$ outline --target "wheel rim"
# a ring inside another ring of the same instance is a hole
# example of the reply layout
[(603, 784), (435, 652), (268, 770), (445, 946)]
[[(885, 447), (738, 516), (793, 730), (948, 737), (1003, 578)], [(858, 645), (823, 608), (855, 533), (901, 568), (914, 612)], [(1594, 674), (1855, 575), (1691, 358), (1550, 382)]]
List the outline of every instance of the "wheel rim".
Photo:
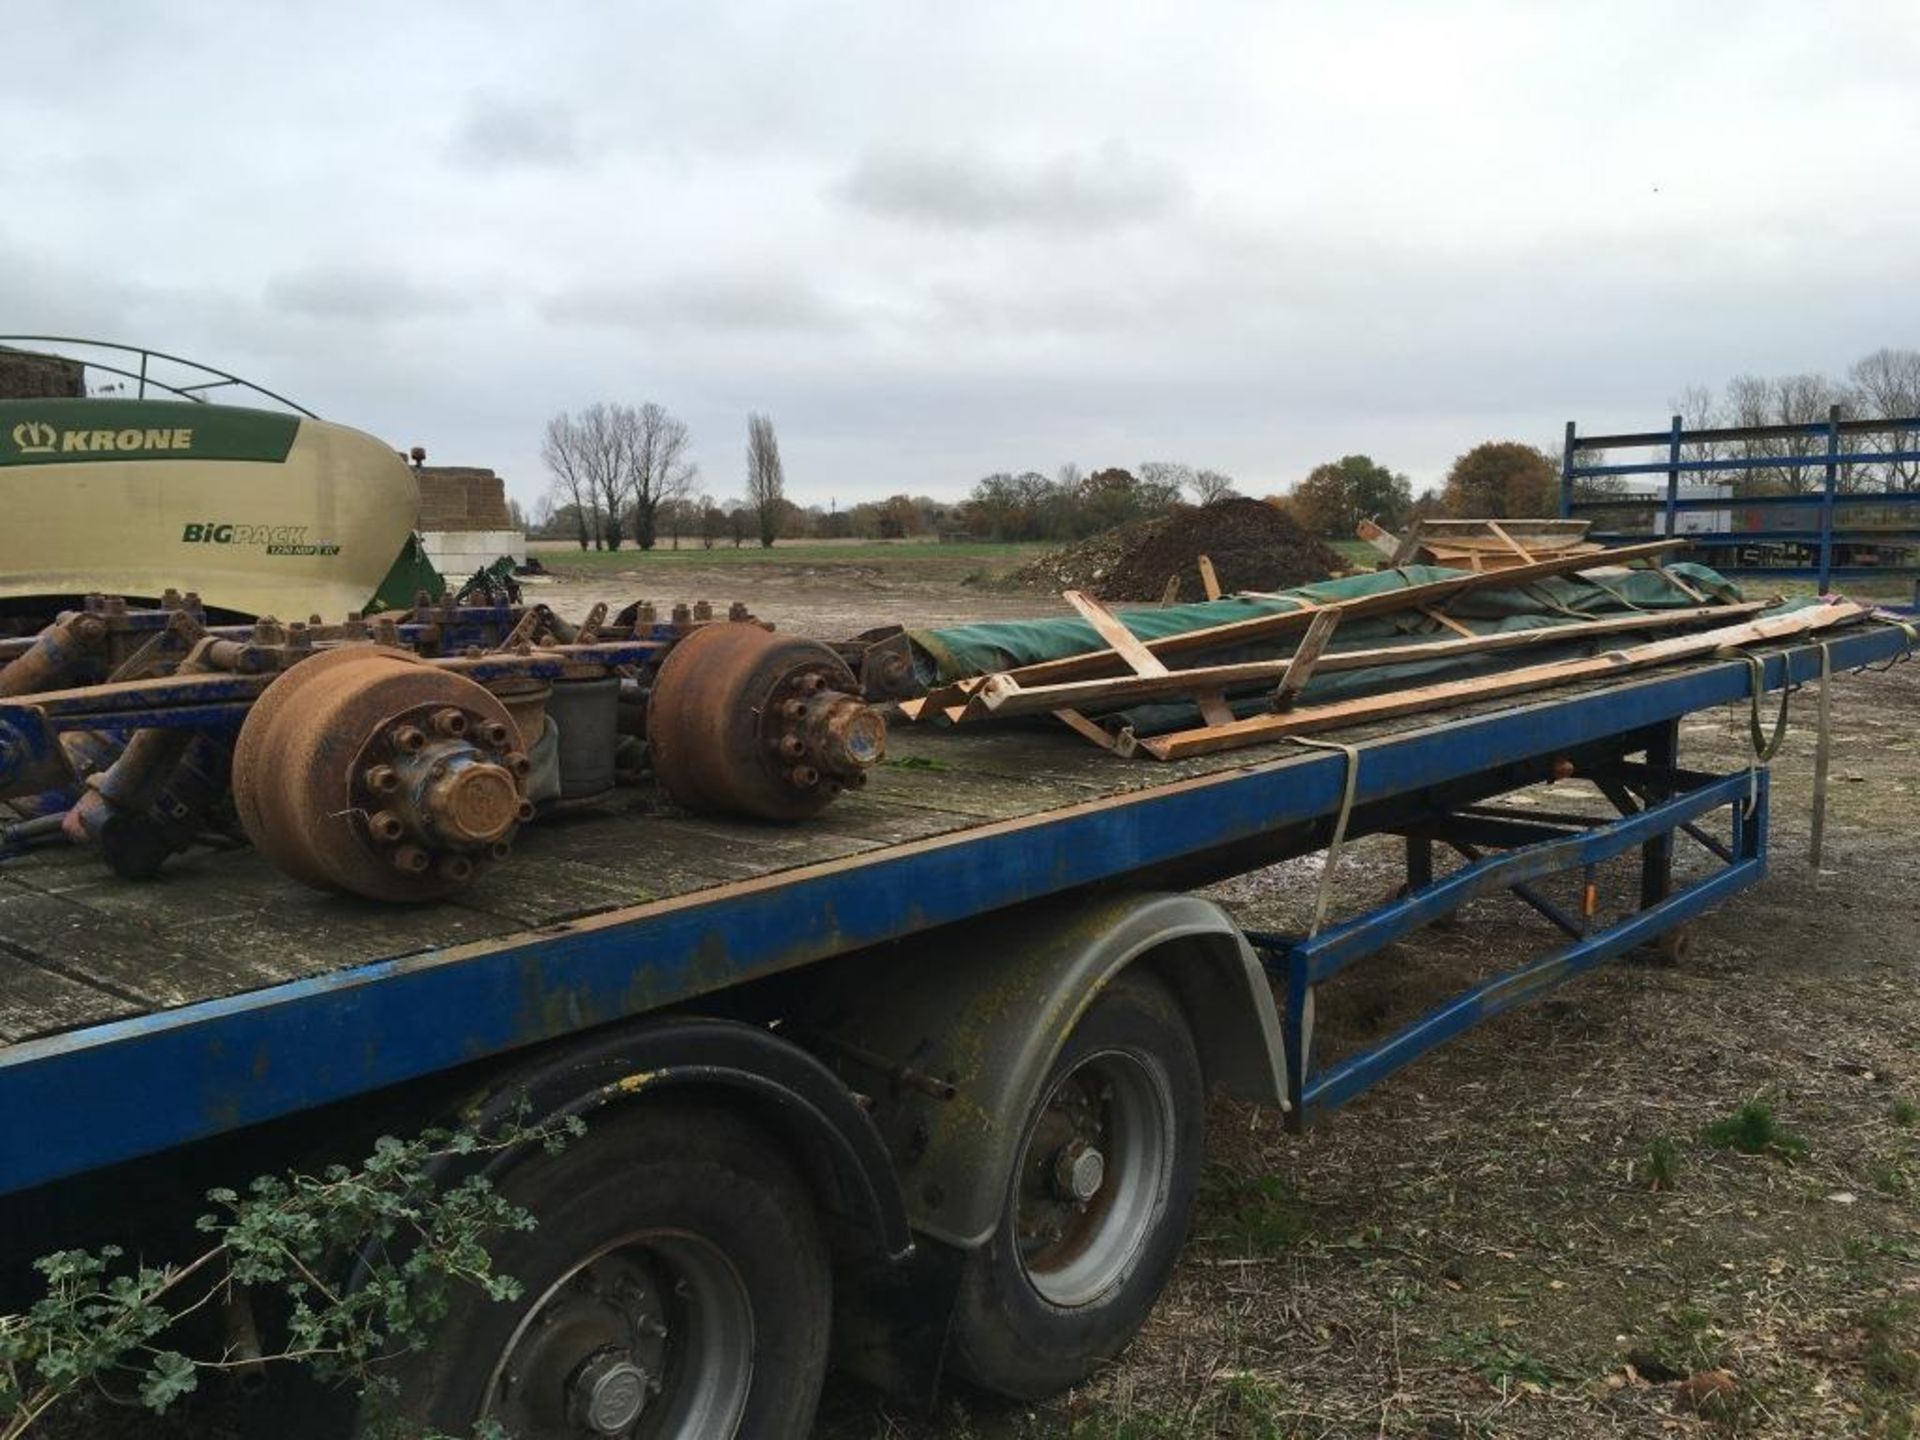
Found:
[(566, 1271), (527, 1311), (497, 1361), (488, 1385), (484, 1414), (517, 1440), (545, 1440), (549, 1437), (615, 1437), (619, 1440), (726, 1440), (737, 1433), (751, 1387), (754, 1335), (751, 1303), (744, 1282), (721, 1250), (700, 1236), (678, 1231), (647, 1231), (615, 1242)]
[(1059, 1307), (1083, 1306), (1101, 1298), (1128, 1277), (1164, 1212), (1171, 1183), (1173, 1102), (1166, 1071), (1150, 1057), (1118, 1050), (1089, 1055), (1058, 1081), (1034, 1120), (1022, 1151), (1016, 1199), (1015, 1236), (1023, 1272), (1039, 1296)]

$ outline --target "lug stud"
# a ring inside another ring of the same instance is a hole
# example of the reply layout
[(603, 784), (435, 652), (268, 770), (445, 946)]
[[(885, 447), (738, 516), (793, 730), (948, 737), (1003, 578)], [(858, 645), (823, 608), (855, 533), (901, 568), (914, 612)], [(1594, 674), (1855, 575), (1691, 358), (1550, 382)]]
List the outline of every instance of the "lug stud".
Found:
[(431, 866), (431, 857), (425, 850), (416, 845), (407, 844), (397, 847), (390, 858), (397, 869), (410, 874), (422, 874)]

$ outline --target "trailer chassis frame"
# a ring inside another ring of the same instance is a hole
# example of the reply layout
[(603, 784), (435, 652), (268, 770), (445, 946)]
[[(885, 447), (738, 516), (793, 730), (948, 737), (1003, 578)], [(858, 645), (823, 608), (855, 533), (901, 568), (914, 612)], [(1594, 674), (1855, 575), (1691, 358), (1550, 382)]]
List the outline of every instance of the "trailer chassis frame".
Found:
[[(1657, 726), (1644, 762), (1614, 761), (1588, 775), (1620, 814), (1615, 819), (1542, 812), (1529, 815), (1500, 805), (1469, 805), (1434, 819), (1394, 828), (1406, 839), (1406, 886), (1395, 899), (1304, 938), (1253, 931), (1247, 936), (1283, 990), (1282, 1023), (1287, 1042), (1288, 1127), (1298, 1131), (1327, 1116), (1430, 1051), (1511, 1009), (1541, 997), (1589, 969), (1655, 941), (1764, 877), (1767, 858), (1769, 775), (1760, 767), (1719, 776), (1683, 770), (1673, 764), (1677, 724)], [(1432, 1007), (1385, 1038), (1321, 1067), (1316, 1057), (1315, 1010), (1317, 988), (1426, 925), (1445, 920), (1470, 901), (1508, 891), (1568, 936), (1570, 943), (1478, 982)], [(1638, 907), (1608, 922), (1598, 922), (1597, 866), (1636, 849), (1642, 857)], [(1675, 889), (1672, 863), (1678, 838), (1690, 840), (1718, 863)], [(1574, 914), (1539, 893), (1538, 881), (1575, 871), (1581, 875), (1581, 903)], [(1458, 852), (1466, 863), (1435, 879), (1433, 850), (1440, 843)], [(1730, 812), (1730, 839), (1724, 843), (1700, 823), (1722, 809)]]

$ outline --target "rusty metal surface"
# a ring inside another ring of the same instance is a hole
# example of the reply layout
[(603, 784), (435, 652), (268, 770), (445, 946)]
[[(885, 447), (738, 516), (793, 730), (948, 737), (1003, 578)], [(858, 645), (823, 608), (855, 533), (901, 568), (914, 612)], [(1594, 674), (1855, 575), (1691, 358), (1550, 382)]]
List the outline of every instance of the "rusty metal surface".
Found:
[(857, 682), (843, 660), (824, 644), (771, 634), (756, 624), (719, 623), (692, 632), (676, 644), (661, 664), (648, 705), (647, 730), (657, 781), (677, 802), (689, 808), (789, 821), (817, 813), (844, 789), (864, 785), (867, 771), (885, 755), (885, 723), (856, 696)]
[(482, 687), (400, 650), (356, 645), (318, 655), (285, 672), (253, 708), (241, 730), (232, 770), (236, 806), (249, 839), (282, 870), (311, 884), (384, 900), (415, 901), (438, 898), (468, 882), (481, 867), (508, 855), (515, 830), (531, 814), (522, 783), (527, 764), (519, 733), (504, 705)]
[[(530, 817), (527, 751), (558, 757), (554, 804), (585, 804), (646, 773), (645, 707), (664, 672), (654, 773), (682, 803), (707, 811), (770, 819), (801, 819), (861, 782), (885, 752), (885, 722), (854, 695), (851, 671), (824, 645), (772, 635), (744, 606), (674, 605), (668, 624), (643, 600), (609, 623), (604, 603), (576, 627), (542, 606), (429, 604), (387, 614), (208, 626), (196, 595), (170, 592), (161, 607), (131, 607), (115, 597), (93, 596), (37, 636), (0, 644), (0, 794), (21, 817), (71, 810), (61, 833), (77, 841), (103, 842), (109, 825), (134, 824), (143, 834), (121, 857), (142, 871), (199, 838), (223, 838), (202, 824), (224, 801), (229, 748), (239, 827), (275, 862), (306, 882), (394, 900), (446, 894), (511, 846), (513, 828)], [(201, 758), (176, 793), (165, 786), (192, 742)], [(0, 856), (57, 832), (0, 833)]]

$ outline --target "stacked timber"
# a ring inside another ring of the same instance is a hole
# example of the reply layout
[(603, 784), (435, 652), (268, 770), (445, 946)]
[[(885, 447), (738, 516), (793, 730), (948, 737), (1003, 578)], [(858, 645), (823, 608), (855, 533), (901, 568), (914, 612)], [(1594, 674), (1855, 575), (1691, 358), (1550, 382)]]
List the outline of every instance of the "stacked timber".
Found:
[[(1064, 595), (1104, 646), (944, 682), (899, 706), (907, 718), (965, 724), (1047, 715), (1116, 753), (1169, 760), (1536, 691), (1804, 635), (1868, 619), (1868, 609), (1842, 600), (1787, 608), (1775, 602), (1744, 600), (1709, 571), (1670, 572), (1658, 562), (1680, 542), (1663, 540), (1593, 553), (1579, 537), (1561, 531), (1558, 552), (1491, 568), (1408, 573), (1407, 583), (1331, 599), (1300, 592), (1267, 597), (1287, 608), (1147, 639), (1135, 634), (1121, 617), (1079, 591)], [(1541, 591), (1543, 581), (1582, 575), (1609, 608), (1577, 611)], [(1138, 732), (1126, 717), (1146, 707), (1182, 706), (1197, 722)], [(1538, 598), (1521, 623), (1475, 628), (1501, 596)], [(1339, 643), (1340, 626), (1373, 620), (1357, 643)], [(1470, 595), (1483, 602), (1464, 619), (1448, 609)], [(1467, 672), (1456, 678), (1432, 678), (1451, 662)], [(1309, 696), (1308, 683), (1338, 677), (1359, 683), (1326, 684)]]

